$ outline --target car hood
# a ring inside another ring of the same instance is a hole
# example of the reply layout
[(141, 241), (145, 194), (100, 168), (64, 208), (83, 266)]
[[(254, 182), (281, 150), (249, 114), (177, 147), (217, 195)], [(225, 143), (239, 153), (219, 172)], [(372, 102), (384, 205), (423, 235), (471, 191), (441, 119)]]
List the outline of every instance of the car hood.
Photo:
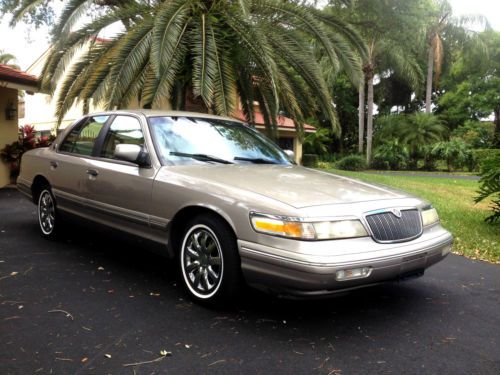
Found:
[(252, 164), (248, 165), (194, 165), (166, 167), (171, 172), (185, 176), (195, 180), (227, 185), (231, 187), (252, 192), (281, 202), (296, 208), (302, 208), (312, 206), (403, 198), (410, 197), (406, 194), (389, 188), (365, 183), (354, 179), (293, 165), (294, 166)]

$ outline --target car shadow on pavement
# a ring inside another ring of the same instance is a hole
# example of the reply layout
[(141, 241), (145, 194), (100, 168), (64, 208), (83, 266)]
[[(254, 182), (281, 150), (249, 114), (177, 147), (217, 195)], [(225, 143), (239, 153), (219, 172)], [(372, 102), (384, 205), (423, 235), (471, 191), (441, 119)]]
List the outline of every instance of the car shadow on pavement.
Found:
[[(292, 318), (321, 321), (322, 318), (330, 319), (333, 313), (340, 320), (347, 319), (351, 321), (366, 319), (368, 314), (372, 320), (378, 314), (384, 317), (389, 314), (400, 314), (407, 310), (415, 310), (415, 306), (425, 300), (428, 293), (418, 278), (402, 282), (392, 282), (319, 299), (293, 299), (281, 297), (259, 291), (250, 287), (245, 287), (240, 298), (218, 307), (190, 304), (214, 313), (236, 314), (242, 313), (261, 316), (266, 315), (269, 321), (281, 321)], [(175, 260), (157, 255), (165, 250), (161, 245), (115, 230), (105, 228), (77, 219), (72, 219), (67, 231), (58, 242), (57, 251), (72, 254), (81, 260), (82, 257), (96, 265), (101, 263), (113, 268), (115, 277), (119, 276), (126, 282), (127, 278), (137, 284), (138, 280), (145, 280), (150, 285), (155, 285), (157, 289), (170, 289), (167, 297), (190, 301), (189, 296), (182, 288)], [(38, 231), (35, 224), (31, 230)], [(440, 293), (435, 289), (432, 294)]]

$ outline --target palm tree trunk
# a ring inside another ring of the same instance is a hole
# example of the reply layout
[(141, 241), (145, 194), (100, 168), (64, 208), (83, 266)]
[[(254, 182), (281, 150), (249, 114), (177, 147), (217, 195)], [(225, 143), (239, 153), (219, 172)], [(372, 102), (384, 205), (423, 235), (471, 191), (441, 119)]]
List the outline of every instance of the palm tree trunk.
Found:
[(361, 155), (363, 153), (364, 145), (364, 133), (365, 111), (365, 82), (364, 77), (362, 81), (359, 86), (359, 96), (358, 119), (358, 151)]
[(498, 148), (500, 148), (500, 108), (496, 108), (494, 111), (494, 125), (495, 123), (493, 138), (493, 147)]
[(373, 109), (374, 105), (373, 98), (374, 100), (373, 89), (373, 74), (370, 74), (367, 81), (368, 88), (367, 89), (367, 107), (368, 105), (367, 114), (367, 149), (366, 156), (367, 164), (369, 165), (371, 161), (372, 148), (373, 128)]
[(426, 90), (426, 105), (425, 110), (428, 115), (431, 111), (431, 102), (432, 88), (433, 78), (434, 50), (434, 46), (431, 44), (429, 48), (428, 57), (427, 75)]

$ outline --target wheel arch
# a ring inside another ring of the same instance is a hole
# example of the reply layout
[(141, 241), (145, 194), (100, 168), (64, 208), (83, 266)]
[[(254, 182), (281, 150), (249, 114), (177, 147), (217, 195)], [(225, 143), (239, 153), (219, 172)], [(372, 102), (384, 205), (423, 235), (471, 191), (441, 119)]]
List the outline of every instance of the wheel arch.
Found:
[(169, 223), (168, 238), (168, 252), (171, 257), (175, 257), (179, 248), (184, 230), (189, 220), (198, 215), (205, 214), (215, 216), (225, 222), (228, 227), (236, 238), (236, 232), (232, 220), (223, 212), (215, 208), (199, 205), (191, 205), (184, 207), (178, 211)]
[(33, 180), (33, 182), (31, 186), (32, 198), (34, 203), (37, 204), (39, 195), (41, 192), (41, 188), (44, 186), (50, 186), (50, 183), (46, 177), (42, 175), (37, 175)]

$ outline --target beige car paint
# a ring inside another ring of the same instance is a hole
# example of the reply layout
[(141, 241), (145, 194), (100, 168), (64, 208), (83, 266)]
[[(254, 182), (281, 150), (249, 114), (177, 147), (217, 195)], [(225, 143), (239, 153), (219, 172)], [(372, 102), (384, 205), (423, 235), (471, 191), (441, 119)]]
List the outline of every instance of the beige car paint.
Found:
[[(422, 236), (406, 243), (380, 244), (368, 237), (341, 240), (303, 241), (282, 238), (254, 232), (249, 219), (250, 212), (256, 212), (315, 220), (357, 218), (367, 227), (364, 217), (369, 212), (380, 209), (414, 207), (421, 209), (429, 203), (400, 191), (294, 165), (218, 164), (160, 166), (147, 125), (147, 116), (185, 116), (218, 118), (210, 115), (147, 111), (116, 111), (108, 114), (122, 114), (136, 117), (140, 121), (145, 138), (145, 148), (150, 156), (151, 166), (141, 167), (132, 163), (101, 158), (79, 156), (58, 152), (57, 148), (69, 130), (60, 135), (50, 148), (32, 150), (23, 156), (21, 172), (18, 181), (19, 189), (30, 197), (34, 179), (43, 177), (51, 184), (59, 210), (79, 216), (162, 243), (167, 246), (169, 225), (180, 211), (194, 207), (201, 207), (216, 213), (223, 217), (233, 229), (238, 240), (243, 271), (249, 283), (300, 295), (328, 294), (336, 290), (350, 288), (394, 278), (406, 270), (425, 268), (442, 259), (452, 240), (451, 235), (438, 224), (424, 229)], [(342, 284), (332, 279), (332, 272), (349, 264), (374, 266), (373, 278)], [(165, 255), (173, 255), (173, 249), (165, 247)], [(325, 271), (330, 276), (321, 279)]]

